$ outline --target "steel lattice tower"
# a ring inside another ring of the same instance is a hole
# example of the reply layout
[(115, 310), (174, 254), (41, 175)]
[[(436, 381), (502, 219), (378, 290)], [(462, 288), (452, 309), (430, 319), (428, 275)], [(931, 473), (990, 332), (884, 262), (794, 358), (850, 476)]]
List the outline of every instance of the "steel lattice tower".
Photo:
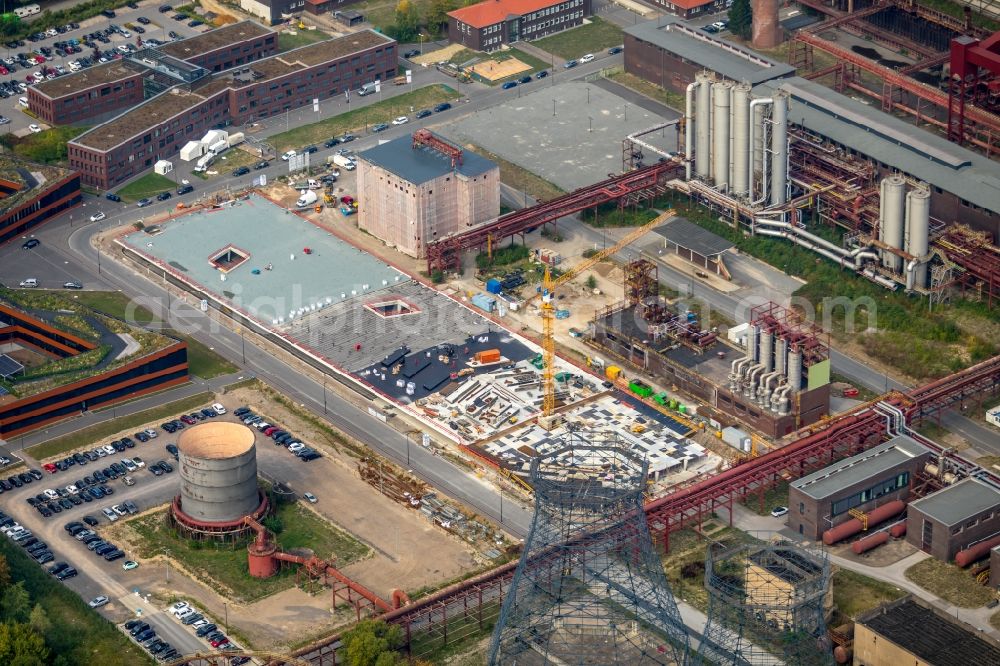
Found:
[(630, 451), (630, 446), (614, 433), (574, 433), (562, 436), (554, 451), (532, 459), (531, 480), (535, 490), (536, 510), (523, 553), (507, 595), (490, 645), (489, 665), (524, 666), (547, 664), (571, 666), (605, 666), (613, 664), (685, 664), (688, 652), (688, 637), (659, 559), (654, 553), (642, 503), (649, 463)]
[(698, 664), (725, 666), (833, 666), (832, 650), (824, 615), (825, 601), (829, 592), (830, 566), (825, 552), (806, 549), (791, 542), (780, 540), (742, 545), (723, 549), (717, 544), (710, 546), (706, 563), (705, 583), (709, 593), (710, 606), (704, 637), (698, 652)]

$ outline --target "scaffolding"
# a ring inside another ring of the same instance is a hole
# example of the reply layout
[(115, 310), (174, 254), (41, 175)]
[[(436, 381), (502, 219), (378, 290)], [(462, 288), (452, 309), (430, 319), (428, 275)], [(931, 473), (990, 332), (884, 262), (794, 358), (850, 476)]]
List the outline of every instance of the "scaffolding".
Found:
[(789, 541), (774, 540), (725, 548), (717, 544), (710, 545), (706, 562), (705, 582), (709, 595), (708, 621), (697, 659), (698, 664), (754, 666), (788, 665), (807, 666), (833, 665), (833, 660), (824, 611), (827, 598), (831, 593), (829, 560), (824, 552), (805, 549)]
[(648, 476), (648, 461), (638, 457), (619, 434), (604, 431), (567, 433), (557, 451), (531, 461), (531, 480), (535, 490), (536, 514), (491, 642), (488, 663), (492, 665), (565, 664), (603, 666), (609, 664), (687, 664), (688, 636), (658, 557), (653, 550), (649, 529), (643, 513), (643, 494)]
[(624, 268), (624, 280), (625, 300), (630, 305), (645, 303), (648, 299), (657, 297), (659, 284), (657, 264), (646, 259), (637, 259), (626, 264)]

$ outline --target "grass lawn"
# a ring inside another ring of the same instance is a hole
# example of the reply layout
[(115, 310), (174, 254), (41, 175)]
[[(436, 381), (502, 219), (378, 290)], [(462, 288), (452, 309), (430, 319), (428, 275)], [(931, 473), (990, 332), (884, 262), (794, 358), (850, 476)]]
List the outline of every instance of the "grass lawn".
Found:
[[(45, 611), (51, 626), (43, 635), (52, 660), (46, 663), (71, 664), (100, 664), (104, 666), (129, 666), (154, 663), (152, 659), (99, 614), (90, 609), (78, 594), (53, 578), (10, 541), (4, 538), (0, 543), (0, 553), (7, 562), (12, 580), (23, 582), (31, 603), (40, 605)], [(24, 663), (36, 663), (28, 659)], [(7, 663), (21, 663), (15, 660)]]
[(834, 604), (838, 611), (846, 618), (853, 620), (859, 615), (876, 607), (900, 598), (905, 595), (905, 591), (890, 584), (847, 570), (840, 569), (833, 574), (833, 586)]
[(771, 510), (779, 506), (788, 506), (788, 482), (783, 482), (778, 485), (764, 492), (764, 499), (763, 510), (760, 509), (760, 502), (757, 494), (748, 495), (743, 505), (759, 515), (770, 515)]
[[(703, 612), (707, 611), (709, 603), (708, 593), (704, 584), (706, 551), (709, 542), (691, 529), (683, 529), (670, 534), (670, 551), (662, 559), (666, 576), (675, 596)], [(711, 534), (711, 540), (732, 547), (740, 543), (754, 542), (757, 540), (745, 533), (727, 526)]]
[(83, 133), (90, 128), (84, 127), (63, 126), (50, 128), (38, 133), (33, 133), (20, 137), (10, 134), (3, 135), (0, 142), (12, 149), (14, 153), (29, 160), (48, 164), (63, 163), (68, 159), (67, 142)]
[(392, 97), (363, 108), (357, 108), (335, 116), (310, 124), (301, 126), (272, 136), (270, 142), (279, 155), (290, 149), (297, 149), (310, 144), (320, 143), (333, 136), (349, 132), (360, 133), (374, 124), (388, 122), (401, 114), (410, 114), (410, 107), (416, 109), (429, 108), (439, 103), (456, 100), (460, 96), (453, 88), (439, 84), (434, 84)]
[(28, 449), (29, 454), (39, 460), (62, 454), (91, 444), (97, 441), (123, 431), (129, 431), (145, 423), (159, 421), (180, 413), (188, 412), (197, 407), (203, 407), (212, 401), (213, 393), (205, 392), (134, 414), (120, 417), (108, 422), (93, 425), (64, 436), (39, 444)]
[(676, 110), (684, 110), (685, 100), (682, 94), (667, 90), (659, 86), (644, 80), (634, 75), (618, 70), (608, 74), (607, 78), (645, 96), (660, 102)]
[(562, 195), (566, 192), (554, 184), (520, 166), (506, 160), (475, 144), (465, 144), (464, 148), (488, 158), (499, 165), (501, 181), (512, 188), (523, 191), (535, 198), (541, 200), (549, 200)]
[(618, 26), (596, 17), (590, 17), (590, 23), (549, 36), (533, 42), (532, 44), (563, 59), (575, 59), (587, 53), (594, 53), (612, 47), (621, 45), (623, 41), (622, 30)]
[(211, 349), (193, 338), (184, 336), (173, 331), (165, 331), (166, 334), (179, 337), (188, 343), (188, 354), (189, 372), (194, 375), (203, 379), (210, 379), (215, 377), (233, 373), (239, 371), (238, 367), (230, 363)]
[(638, 207), (627, 207), (621, 210), (616, 203), (601, 204), (592, 211), (580, 214), (580, 219), (589, 225), (596, 228), (609, 227), (632, 227), (644, 225), (657, 217), (657, 213), (648, 208)]
[[(139, 536), (141, 541), (137, 546), (137, 555), (147, 559), (169, 550), (170, 556), (200, 579), (215, 587), (226, 588), (223, 594), (244, 602), (257, 600), (293, 586), (295, 581), (295, 567), (287, 567), (274, 577), (262, 580), (249, 577), (245, 545), (215, 547), (181, 539), (168, 527), (164, 509), (127, 522), (125, 526)], [(284, 549), (309, 547), (319, 557), (327, 559), (334, 557), (340, 568), (365, 557), (371, 552), (369, 548), (346, 533), (332, 526), (297, 502), (279, 505), (275, 515), (284, 527), (276, 537)]]
[(324, 40), (331, 39), (329, 35), (320, 30), (297, 30), (295, 35), (284, 32), (279, 33), (278, 38), (278, 49), (279, 53), (309, 45)]
[(905, 574), (906, 578), (945, 600), (959, 607), (966, 608), (977, 608), (983, 606), (994, 597), (994, 593), (987, 587), (979, 585), (968, 572), (954, 565), (941, 562), (934, 558), (930, 557), (906, 569)]
[(176, 188), (176, 184), (172, 179), (162, 175), (151, 172), (133, 181), (116, 192), (124, 200), (130, 202), (134, 202), (144, 198), (151, 198), (164, 191), (171, 191)]
[[(82, 291), (66, 293), (91, 309), (141, 325), (147, 325), (154, 321), (154, 315), (142, 306), (137, 305), (122, 292), (101, 292)], [(188, 344), (188, 361), (191, 374), (207, 379), (236, 372), (238, 368), (197, 340), (166, 328), (165, 334), (185, 340)]]

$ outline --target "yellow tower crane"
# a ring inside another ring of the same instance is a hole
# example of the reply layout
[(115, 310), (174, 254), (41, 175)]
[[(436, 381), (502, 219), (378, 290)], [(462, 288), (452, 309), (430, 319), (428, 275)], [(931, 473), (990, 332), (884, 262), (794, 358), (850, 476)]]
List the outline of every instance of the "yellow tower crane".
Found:
[(676, 215), (676, 211), (672, 209), (664, 212), (648, 223), (629, 232), (614, 245), (601, 250), (554, 279), (551, 277), (549, 265), (545, 266), (541, 296), (543, 367), (543, 404), (542, 415), (544, 420), (548, 420), (553, 414), (555, 407), (555, 373), (554, 368), (555, 348), (553, 334), (554, 307), (553, 303), (554, 293), (557, 288), (573, 279), (596, 264), (634, 242), (657, 226)]

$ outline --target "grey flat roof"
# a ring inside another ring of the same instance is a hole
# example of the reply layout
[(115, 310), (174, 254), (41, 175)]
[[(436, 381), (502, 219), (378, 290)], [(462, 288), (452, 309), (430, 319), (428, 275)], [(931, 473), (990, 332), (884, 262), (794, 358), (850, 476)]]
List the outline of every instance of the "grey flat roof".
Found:
[(788, 117), (791, 122), (932, 185), (995, 214), (1000, 214), (1000, 164), (927, 131), (816, 83), (797, 76), (782, 80), (763, 83), (755, 88), (754, 93), (759, 96), (769, 96), (779, 88), (792, 94)]
[(711, 257), (722, 253), (732, 248), (733, 244), (729, 241), (681, 217), (676, 217), (659, 227), (654, 231), (672, 243), (706, 257)]
[(790, 65), (775, 61), (723, 40), (714, 37), (676, 17), (665, 16), (656, 20), (640, 23), (624, 29), (624, 32), (643, 41), (653, 44), (688, 61), (716, 72), (729, 79), (754, 84), (794, 74), (795, 68)]
[(874, 478), (900, 464), (921, 455), (931, 453), (930, 449), (906, 435), (899, 435), (888, 441), (864, 452), (835, 463), (792, 482), (790, 486), (817, 500), (824, 499), (849, 486), (869, 478)]
[(968, 478), (911, 503), (910, 506), (948, 526), (955, 525), (980, 514), (1000, 506), (1000, 490), (990, 485), (973, 478)]
[[(452, 171), (450, 158), (442, 153), (424, 146), (416, 148), (412, 147), (412, 139), (410, 135), (405, 135), (360, 153), (360, 157), (373, 164), (380, 167), (413, 184), (419, 184), (432, 180)], [(465, 177), (474, 177), (485, 173), (496, 167), (496, 163), (469, 151), (463, 151), (461, 165), (455, 170)]]

